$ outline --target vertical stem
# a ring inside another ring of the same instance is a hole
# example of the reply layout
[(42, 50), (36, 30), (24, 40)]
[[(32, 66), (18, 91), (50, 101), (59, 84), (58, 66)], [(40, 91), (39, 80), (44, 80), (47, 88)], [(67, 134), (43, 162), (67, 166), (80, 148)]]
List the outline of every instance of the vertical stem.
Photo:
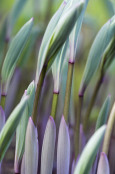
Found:
[(67, 123), (68, 121), (68, 115), (69, 111), (70, 99), (71, 94), (72, 80), (73, 74), (74, 62), (69, 62), (68, 65), (68, 72), (67, 76), (66, 89), (65, 95), (64, 108), (63, 112), (65, 120), (66, 120)]
[(86, 112), (85, 119), (84, 117), (83, 126), (85, 132), (87, 130), (89, 118), (94, 104), (97, 97), (97, 95), (101, 86), (103, 78), (103, 74), (101, 72), (100, 75), (94, 90), (90, 103)]
[(34, 106), (33, 108), (32, 119), (36, 127), (37, 123), (37, 108), (39, 101), (39, 99), (41, 91), (43, 85), (44, 79), (46, 72), (47, 66), (44, 66), (41, 72), (38, 83), (37, 82), (37, 87), (35, 95)]
[(4, 110), (5, 108), (6, 96), (5, 94), (1, 94), (1, 105)]
[(112, 109), (112, 110), (110, 114), (107, 126), (105, 136), (104, 138), (103, 149), (102, 151), (105, 152), (106, 155), (108, 155), (110, 141), (113, 128), (115, 121), (115, 102)]
[(80, 128), (81, 114), (83, 99), (83, 95), (79, 95), (78, 105), (77, 116), (76, 121), (75, 134), (75, 145), (74, 143), (75, 149), (75, 158), (76, 160), (79, 153), (80, 138)]
[(54, 92), (53, 94), (52, 107), (51, 111), (51, 115), (55, 120), (56, 114), (57, 106), (59, 93)]

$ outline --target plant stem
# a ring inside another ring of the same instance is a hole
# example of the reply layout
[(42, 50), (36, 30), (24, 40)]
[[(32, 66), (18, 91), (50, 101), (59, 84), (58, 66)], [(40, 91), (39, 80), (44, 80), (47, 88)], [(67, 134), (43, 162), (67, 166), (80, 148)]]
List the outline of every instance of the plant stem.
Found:
[(68, 72), (67, 76), (66, 89), (65, 95), (64, 108), (63, 112), (64, 116), (66, 122), (68, 122), (69, 107), (70, 103), (71, 90), (72, 84), (73, 70), (74, 66), (74, 62), (70, 62), (69, 60), (68, 67)]
[(90, 103), (86, 112), (86, 114), (83, 122), (83, 126), (84, 132), (87, 130), (89, 118), (94, 104), (97, 97), (97, 95), (101, 86), (103, 79), (103, 75), (101, 72), (100, 75), (94, 90)]
[(57, 107), (58, 99), (59, 93), (54, 92), (53, 94), (52, 107), (51, 111), (51, 115), (54, 119), (55, 121)]
[(75, 159), (77, 159), (79, 152), (80, 138), (80, 128), (81, 114), (83, 99), (83, 95), (79, 95), (78, 105), (77, 112), (76, 122), (75, 133), (75, 145), (74, 143), (75, 151)]
[(112, 110), (110, 114), (107, 126), (105, 136), (104, 138), (103, 149), (102, 151), (105, 152), (106, 155), (108, 155), (110, 141), (113, 128), (115, 121), (115, 102), (112, 109)]
[(41, 93), (41, 90), (43, 85), (44, 79), (46, 72), (47, 66), (44, 66), (41, 72), (38, 83), (37, 82), (37, 87), (35, 95), (34, 106), (33, 108), (32, 119), (36, 127), (37, 123), (37, 107), (39, 102), (39, 98)]
[(4, 110), (5, 108), (6, 96), (5, 94), (1, 94), (1, 105)]

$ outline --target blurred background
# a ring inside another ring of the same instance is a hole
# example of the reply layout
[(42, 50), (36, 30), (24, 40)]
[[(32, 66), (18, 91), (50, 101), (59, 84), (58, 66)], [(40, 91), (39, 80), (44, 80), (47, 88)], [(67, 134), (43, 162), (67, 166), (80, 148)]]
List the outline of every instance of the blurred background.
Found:
[[(10, 43), (12, 39), (23, 25), (32, 17), (34, 17), (34, 26), (30, 37), (23, 52), (20, 57), (11, 83), (6, 102), (5, 112), (7, 118), (12, 110), (20, 100), (25, 90), (31, 81), (33, 81), (35, 77), (37, 60), (39, 49), (43, 35), (49, 21), (52, 16), (56, 11), (62, 2), (62, 0), (9, 0), (11, 1), (4, 0), (0, 0), (0, 70), (4, 59)], [(70, 114), (70, 121), (71, 125), (74, 124), (74, 118), (76, 114), (78, 97), (78, 93), (79, 87), (84, 69), (90, 48), (95, 37), (98, 32), (104, 23), (106, 23), (114, 14), (114, 10), (113, 6), (112, 1), (108, 0), (89, 0), (89, 3), (85, 15), (82, 28), (79, 39), (76, 59), (74, 73), (72, 93), (71, 99)], [(100, 90), (94, 107), (92, 111), (90, 121), (91, 127), (95, 123), (100, 109), (104, 101), (108, 94), (110, 94), (112, 100), (111, 105), (113, 104), (115, 97), (115, 60), (110, 67), (107, 72), (102, 86)], [(51, 109), (51, 105), (53, 90), (53, 82), (52, 73), (53, 72), (49, 71), (45, 80), (44, 85), (42, 92), (42, 96), (41, 101), (39, 108), (39, 123), (38, 127), (39, 139), (42, 138), (44, 133), (43, 124), (46, 124)], [(62, 114), (64, 99), (65, 89), (66, 85), (67, 69), (68, 63), (65, 59), (65, 65), (63, 69), (61, 86), (58, 106), (57, 119), (57, 128)], [(3, 173), (14, 173), (13, 170), (15, 139), (15, 137), (9, 149), (3, 162)], [(89, 102), (97, 80), (98, 72), (97, 72), (94, 77), (89, 86), (85, 95), (85, 98), (83, 106), (82, 115), (84, 115)], [(115, 142), (111, 142), (111, 146), (115, 146)], [(115, 153), (112, 149), (110, 153)], [(112, 161), (110, 165), (114, 165)]]

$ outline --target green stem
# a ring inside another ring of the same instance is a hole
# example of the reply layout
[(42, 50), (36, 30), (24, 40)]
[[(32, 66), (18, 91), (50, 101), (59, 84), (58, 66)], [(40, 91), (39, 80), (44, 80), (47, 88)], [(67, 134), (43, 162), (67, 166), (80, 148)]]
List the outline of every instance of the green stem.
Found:
[(90, 103), (86, 112), (86, 113), (83, 123), (83, 125), (84, 133), (87, 129), (88, 125), (89, 121), (88, 123), (90, 115), (93, 107), (98, 94), (100, 88), (102, 83), (103, 78), (103, 74), (101, 72), (100, 75), (94, 90)]
[(77, 112), (76, 122), (75, 133), (75, 145), (74, 143), (75, 150), (75, 159), (77, 159), (79, 152), (80, 138), (80, 129), (81, 115), (82, 106), (83, 100), (83, 95), (79, 95), (78, 105)]
[(7, 95), (1, 95), (1, 105), (4, 110), (5, 108), (6, 96)]
[(105, 136), (104, 138), (103, 149), (102, 151), (105, 152), (106, 155), (108, 155), (110, 141), (113, 128), (115, 121), (115, 102), (112, 109), (112, 110), (110, 114), (107, 126)]
[(55, 120), (56, 114), (57, 106), (59, 93), (54, 92), (53, 94), (52, 107), (51, 111), (51, 115)]
[(69, 108), (70, 102), (71, 90), (72, 84), (73, 70), (74, 66), (74, 62), (69, 62), (68, 65), (68, 72), (67, 76), (66, 89), (65, 95), (64, 108), (63, 112), (65, 120), (66, 120), (67, 123), (68, 121)]
[(41, 90), (43, 85), (44, 79), (46, 72), (47, 66), (44, 66), (41, 72), (38, 83), (37, 82), (37, 87), (35, 95), (34, 106), (33, 108), (32, 119), (36, 127), (37, 123), (37, 107), (39, 102), (39, 98), (41, 93)]

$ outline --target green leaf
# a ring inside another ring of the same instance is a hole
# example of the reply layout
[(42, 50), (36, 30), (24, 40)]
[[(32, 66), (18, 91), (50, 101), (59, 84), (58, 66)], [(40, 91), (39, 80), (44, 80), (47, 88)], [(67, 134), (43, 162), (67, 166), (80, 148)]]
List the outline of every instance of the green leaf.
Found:
[(88, 4), (89, 0), (85, 0), (84, 6), (80, 15), (71, 33), (70, 38), (71, 52), (72, 56), (71, 54), (70, 59), (72, 62), (75, 61), (74, 58), (75, 60), (77, 48), (78, 40), (82, 25), (85, 12)]
[(101, 144), (102, 140), (103, 139), (106, 128), (105, 124), (104, 126), (103, 126), (97, 130), (94, 134), (90, 139), (86, 145), (81, 155), (77, 165), (75, 169), (74, 174), (89, 174), (91, 168), (93, 164), (96, 154), (98, 151)]
[(16, 141), (15, 156), (14, 169), (15, 173), (19, 173), (20, 169), (20, 165), (22, 157), (24, 152), (25, 144), (25, 137), (26, 131), (28, 120), (29, 119), (27, 106), (26, 106), (22, 115), (22, 117), (17, 127), (16, 132)]
[(63, 14), (58, 23), (55, 29), (53, 34), (52, 35), (49, 45), (47, 56), (47, 58), (46, 62), (54, 55), (55, 55), (64, 43), (68, 37), (72, 30), (76, 22), (76, 21), (81, 13), (82, 7), (83, 9), (84, 1), (81, 0), (81, 1), (70, 8), (67, 12)]
[(103, 73), (104, 74), (115, 59), (115, 36), (114, 36), (110, 43), (105, 51), (102, 61), (101, 66), (101, 70)]
[(111, 100), (110, 96), (108, 96), (105, 101), (100, 111), (96, 124), (96, 130), (100, 128), (102, 125), (106, 124), (107, 119), (109, 114), (110, 106), (110, 98)]
[(105, 24), (104, 25), (98, 33), (94, 41), (90, 50), (87, 62), (85, 68), (81, 83), (80, 89), (80, 93), (83, 94), (86, 88), (90, 82), (100, 63), (100, 62), (105, 50), (113, 37), (114, 37), (115, 33), (115, 15)]
[[(36, 77), (36, 81), (38, 81), (40, 73), (41, 73), (42, 68), (44, 64), (48, 65), (48, 69), (49, 69), (53, 62), (55, 57), (62, 46), (68, 37), (71, 31), (74, 26), (75, 23), (81, 12), (84, 2), (85, 1), (80, 1), (80, 2), (76, 4), (67, 10), (60, 18), (60, 19), (58, 18), (57, 24), (54, 29), (53, 27), (52, 34), (49, 38), (47, 38), (46, 44), (43, 48), (41, 44), (41, 46), (40, 53), (38, 59), (38, 63)], [(55, 21), (55, 16), (54, 19)]]
[(26, 106), (27, 101), (28, 97), (24, 97), (23, 99), (17, 106), (13, 111), (6, 122), (0, 134), (0, 163), (4, 157), (5, 154), (11, 142), (13, 136), (17, 127), (17, 125), (18, 125), (22, 115), (23, 115), (23, 112)]
[(25, 148), (25, 173), (28, 174), (37, 174), (38, 162), (38, 140), (37, 129), (34, 124), (30, 116), (29, 120), (26, 133)]
[(24, 152), (25, 144), (25, 138), (26, 132), (29, 116), (31, 116), (33, 108), (34, 99), (35, 95), (35, 87), (34, 82), (35, 81), (31, 82), (24, 94), (23, 98), (22, 99), (26, 96), (28, 96), (29, 97), (27, 103), (27, 104), (24, 111), (22, 115), (22, 117), (20, 121), (16, 130), (16, 143), (15, 156), (15, 160), (14, 167), (15, 173), (19, 173), (20, 169), (20, 163)]
[(100, 156), (99, 163), (98, 165), (97, 174), (110, 174), (109, 164), (108, 159), (105, 153), (103, 151)]
[(42, 148), (41, 161), (41, 174), (52, 174), (53, 165), (54, 153), (55, 147), (56, 133), (56, 129), (54, 121), (52, 117), (50, 115), (50, 117), (47, 124), (45, 131), (43, 142)]
[(30, 36), (25, 48), (22, 54), (21, 53), (21, 57), (18, 62), (18, 66), (22, 67), (27, 64), (28, 60), (33, 53), (34, 48), (35, 44), (41, 33), (41, 29), (37, 26), (36, 26), (32, 28), (31, 36)]
[(39, 54), (38, 57), (37, 69), (36, 76), (36, 80), (40, 79), (39, 78), (39, 76), (41, 72), (43, 65), (45, 61), (45, 59), (46, 57), (43, 58), (43, 56), (46, 46), (47, 48), (48, 41), (50, 38), (60, 18), (60, 16), (61, 16), (66, 4), (66, 1), (63, 1), (62, 5), (60, 7), (54, 15), (50, 21), (47, 27), (44, 35), (43, 38), (40, 48)]
[(64, 44), (62, 48), (57, 55), (57, 57), (56, 57), (54, 62), (52, 66), (52, 73), (54, 81), (54, 92), (58, 93), (60, 88), (61, 76), (63, 64), (66, 54), (68, 46), (68, 39), (65, 44)]
[(14, 38), (11, 43), (8, 51), (5, 58), (2, 68), (1, 76), (2, 78), (2, 84), (7, 83), (6, 89), (7, 91), (8, 84), (13, 74), (14, 70), (16, 66), (16, 64), (23, 49), (29, 36), (30, 35), (33, 24), (33, 18), (29, 20), (20, 30)]

